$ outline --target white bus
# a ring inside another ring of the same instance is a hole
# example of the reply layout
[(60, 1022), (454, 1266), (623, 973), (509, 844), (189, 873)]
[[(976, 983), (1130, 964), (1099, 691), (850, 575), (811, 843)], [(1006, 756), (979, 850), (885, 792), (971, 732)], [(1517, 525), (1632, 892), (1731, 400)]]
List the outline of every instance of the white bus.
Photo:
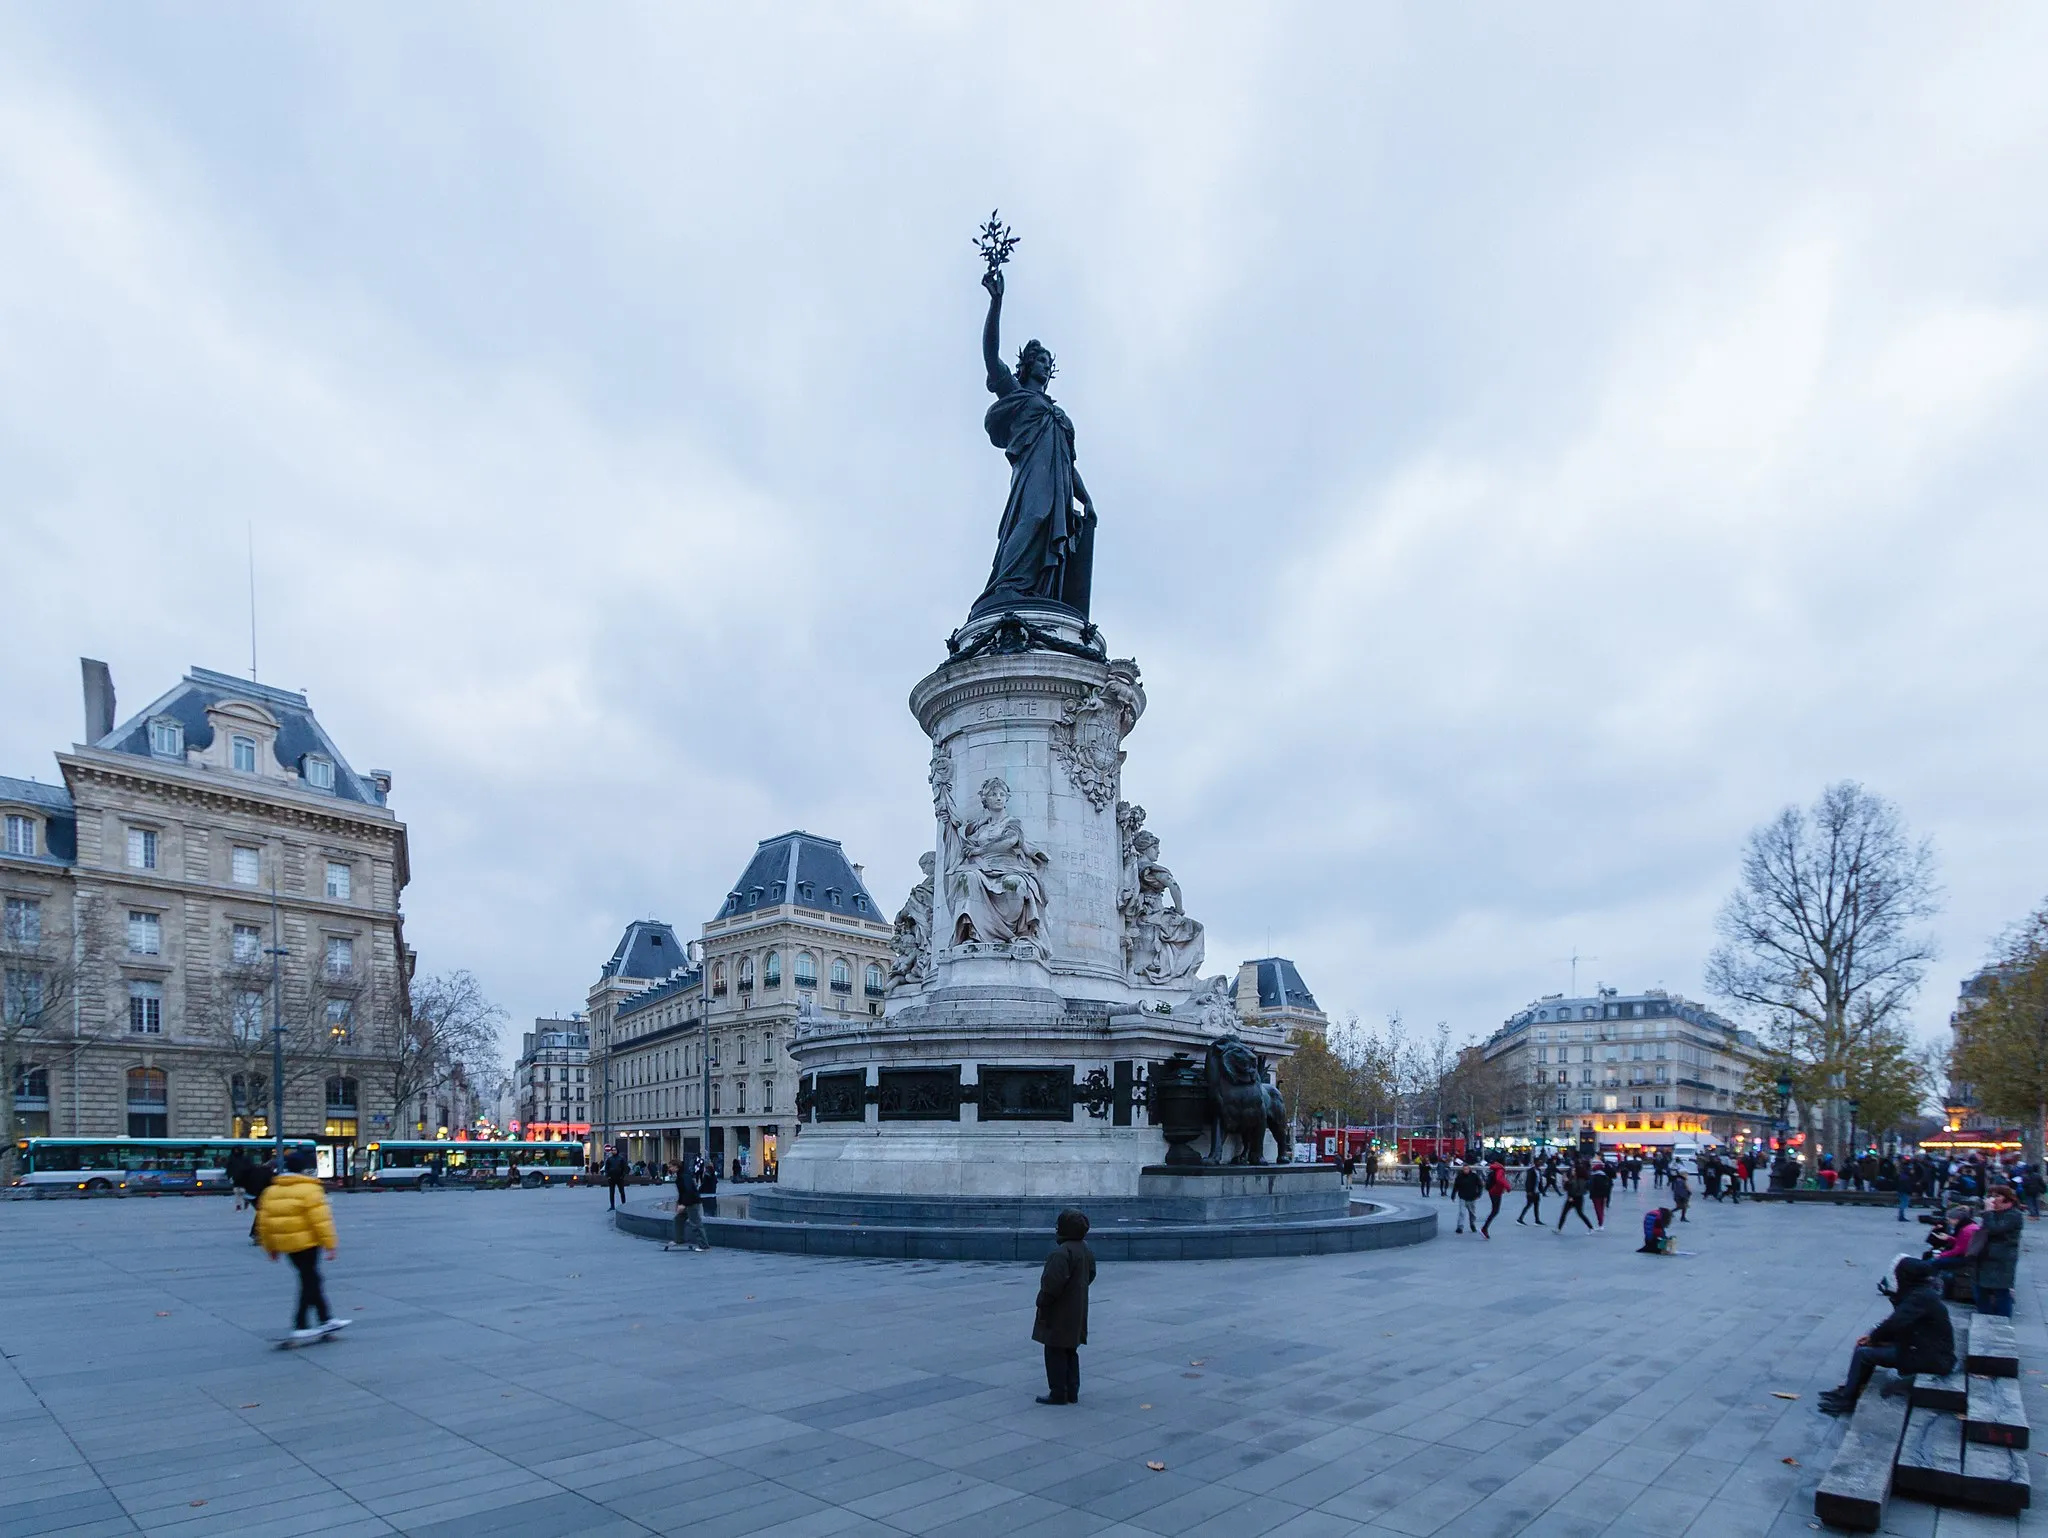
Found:
[[(258, 1161), (270, 1158), (277, 1146), (271, 1139), (212, 1139), (41, 1137), (17, 1140), (21, 1169), (13, 1184), (57, 1190), (73, 1190), (94, 1194), (157, 1194), (228, 1190), (229, 1186), (225, 1169), (230, 1153), (238, 1149)], [(310, 1139), (285, 1139), (285, 1148), (316, 1148)]]
[(522, 1187), (580, 1183), (584, 1174), (585, 1146), (576, 1142), (468, 1141), (384, 1141), (368, 1144), (369, 1166), (367, 1181), (374, 1185), (421, 1189), (443, 1184), (485, 1185), (509, 1182), (516, 1168)]

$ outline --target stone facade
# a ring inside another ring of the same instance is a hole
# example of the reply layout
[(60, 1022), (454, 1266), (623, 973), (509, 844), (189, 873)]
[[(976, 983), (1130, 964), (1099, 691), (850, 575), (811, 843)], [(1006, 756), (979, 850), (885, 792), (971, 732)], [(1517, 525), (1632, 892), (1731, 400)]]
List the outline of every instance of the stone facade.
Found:
[[(709, 1093), (709, 1151), (729, 1178), (736, 1158), (748, 1178), (773, 1173), (796, 1130), (797, 1077), (788, 1046), (800, 1022), (849, 1021), (880, 1015), (888, 991), (892, 930), (837, 842), (794, 831), (762, 842), (715, 917), (702, 926), (703, 971), (687, 965), (673, 929), (651, 921), (630, 925), (588, 998), (596, 1074), (603, 1089), (593, 1143), (624, 1142), (629, 1160), (656, 1165), (706, 1151), (705, 1098)], [(705, 1019), (709, 1024), (707, 1077)]]
[[(39, 966), (66, 1006), (9, 1043), (21, 1070), (14, 1107), (26, 1127), (59, 1135), (267, 1136), (272, 1021), (281, 1014), (287, 1045), (285, 1134), (321, 1139), (324, 1168), (346, 1173), (363, 1143), (390, 1127), (389, 1073), (381, 1048), (406, 1014), (413, 957), (404, 940), (400, 895), (410, 878), (406, 830), (386, 805), (390, 775), (352, 771), (313, 716), (305, 696), (198, 669), (140, 714), (116, 728), (105, 668), (87, 664), (88, 742), (56, 756), (64, 789), (0, 780), (0, 811), (32, 824), (33, 853), (0, 854), (0, 883), (14, 915), (36, 908), (40, 963), (9, 939), (9, 971)], [(269, 948), (279, 944), (281, 988), (273, 999)]]
[(1486, 1061), (1499, 1066), (1522, 1093), (1510, 1096), (1500, 1133), (1511, 1142), (1576, 1144), (1583, 1138), (1595, 1138), (1603, 1149), (1654, 1149), (1680, 1143), (1743, 1143), (1770, 1135), (1770, 1117), (1743, 1097), (1744, 1081), (1761, 1048), (1753, 1037), (1703, 1006), (1658, 989), (1628, 996), (1605, 988), (1588, 997), (1545, 996), (1516, 1013), (1482, 1047)]
[(1291, 959), (1271, 957), (1241, 963), (1234, 990), (1236, 1009), (1245, 1019), (1273, 1029), (1285, 1030), (1297, 1041), (1308, 1035), (1327, 1038), (1328, 1016), (1322, 1011)]
[(922, 882), (898, 916), (895, 977), (881, 1021), (821, 1018), (799, 1022), (793, 1055), (803, 1074), (806, 1126), (781, 1168), (785, 1192), (943, 1199), (1135, 1196), (1146, 1168), (1164, 1161), (1168, 1148), (1145, 1091), (1177, 1053), (1198, 1065), (1218, 1036), (1241, 1034), (1266, 1064), (1292, 1050), (1284, 1033), (1241, 1018), (1229, 978), (1199, 978), (1204, 941), (1139, 807), (1123, 799), (1124, 742), (1146, 708), (1136, 663), (1107, 657), (1096, 630), (1050, 607), (973, 619), (950, 642), (951, 658), (912, 688), (909, 705), (932, 744), (929, 773), (935, 832), (928, 924)]
[(591, 1038), (588, 1023), (578, 1017), (569, 1020), (540, 1018), (522, 1038), (522, 1047), (513, 1075), (514, 1109), (518, 1137), (534, 1140), (569, 1139), (587, 1142), (591, 1129), (589, 1066)]

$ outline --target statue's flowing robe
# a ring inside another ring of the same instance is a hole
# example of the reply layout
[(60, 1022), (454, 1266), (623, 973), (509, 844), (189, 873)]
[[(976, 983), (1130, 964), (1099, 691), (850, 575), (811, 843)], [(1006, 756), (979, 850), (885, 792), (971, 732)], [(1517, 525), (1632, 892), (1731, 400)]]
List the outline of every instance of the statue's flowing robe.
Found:
[(1085, 519), (1074, 511), (1074, 429), (1065, 412), (1043, 391), (1022, 387), (1008, 367), (999, 365), (988, 377), (989, 390), (998, 397), (984, 416), (990, 442), (1004, 450), (1012, 466), (1012, 478), (989, 580), (974, 608), (979, 611), (1038, 600), (1060, 601), (1087, 613), (1089, 554)]

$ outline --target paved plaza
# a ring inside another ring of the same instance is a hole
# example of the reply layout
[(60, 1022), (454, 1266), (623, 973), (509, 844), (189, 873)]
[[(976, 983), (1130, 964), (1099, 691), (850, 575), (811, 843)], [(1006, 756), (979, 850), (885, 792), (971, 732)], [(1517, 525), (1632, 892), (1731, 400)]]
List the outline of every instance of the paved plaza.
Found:
[[(1884, 1311), (1873, 1285), (1910, 1230), (1872, 1209), (1701, 1206), (1681, 1235), (1691, 1259), (1634, 1255), (1640, 1202), (1625, 1196), (1605, 1235), (1515, 1228), (1512, 1198), (1489, 1243), (1449, 1232), (1414, 1249), (1320, 1258), (1104, 1266), (1094, 1294), (1081, 1405), (1042, 1408), (1039, 1351), (1030, 1341), (1034, 1267), (674, 1253), (611, 1231), (600, 1191), (339, 1195), (331, 1300), (357, 1322), (343, 1339), (291, 1353), (269, 1347), (289, 1321), (291, 1270), (264, 1262), (226, 1199), (0, 1202), (0, 1534), (556, 1535), (1055, 1535), (1060, 1538), (1604, 1535), (1762, 1538), (1814, 1532), (1811, 1494), (1841, 1428), (1813, 1411), (1814, 1392), (1838, 1379), (1850, 1339)], [(1998, 1520), (1897, 1501), (1887, 1531), (1938, 1538), (2048, 1531), (2048, 1513)], [(2018, 1324), (2023, 1356), (2048, 1363), (2037, 1264), (2023, 1260)], [(2035, 1424), (2048, 1424), (2037, 1375), (2025, 1376)]]

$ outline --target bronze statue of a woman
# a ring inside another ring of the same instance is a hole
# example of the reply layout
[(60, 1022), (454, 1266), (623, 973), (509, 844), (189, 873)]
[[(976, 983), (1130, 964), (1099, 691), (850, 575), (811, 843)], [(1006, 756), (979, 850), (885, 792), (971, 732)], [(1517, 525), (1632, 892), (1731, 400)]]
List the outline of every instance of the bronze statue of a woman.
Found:
[(984, 416), (991, 443), (1004, 450), (1012, 466), (1012, 478), (989, 580), (969, 616), (1024, 605), (1052, 603), (1088, 617), (1096, 512), (1076, 466), (1072, 421), (1046, 392), (1055, 371), (1054, 356), (1034, 338), (1020, 352), (1014, 373), (1000, 358), (999, 337), (1004, 281), (998, 264), (981, 279), (991, 297), (982, 340), (988, 389), (997, 398)]

